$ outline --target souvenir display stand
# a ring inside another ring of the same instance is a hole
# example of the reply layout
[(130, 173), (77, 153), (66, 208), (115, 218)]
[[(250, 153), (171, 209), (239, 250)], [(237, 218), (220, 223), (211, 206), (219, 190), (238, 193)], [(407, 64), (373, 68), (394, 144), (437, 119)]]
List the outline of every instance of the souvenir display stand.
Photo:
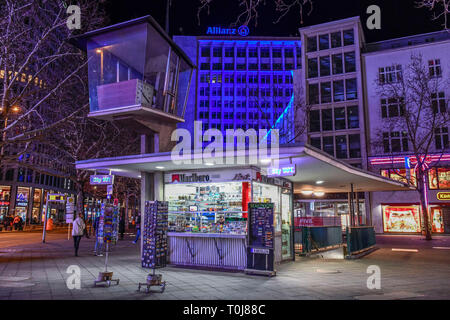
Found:
[(102, 207), (99, 224), (99, 237), (102, 242), (106, 243), (105, 258), (105, 270), (100, 272), (99, 273), (97, 280), (94, 281), (94, 287), (99, 283), (104, 283), (109, 287), (111, 284), (111, 282), (115, 282), (117, 286), (119, 283), (119, 279), (112, 279), (113, 275), (113, 272), (107, 270), (108, 262), (108, 258), (110, 250), (110, 243), (117, 243), (118, 227), (118, 216), (119, 210), (118, 206), (114, 206), (111, 204), (103, 204)]
[(248, 219), (247, 258), (247, 267), (244, 271), (248, 274), (255, 274), (271, 276), (277, 275), (274, 266), (274, 203), (249, 203), (248, 207), (249, 211)]
[(152, 269), (152, 272), (147, 275), (146, 283), (139, 283), (138, 290), (139, 292), (142, 285), (146, 287), (146, 293), (150, 293), (150, 286), (156, 286), (160, 287), (160, 293), (164, 292), (165, 286), (165, 281), (162, 281), (162, 274), (156, 274), (155, 269), (166, 267), (167, 251), (168, 209), (168, 201), (147, 201), (146, 203), (143, 222), (144, 223), (142, 237), (143, 235), (142, 267)]

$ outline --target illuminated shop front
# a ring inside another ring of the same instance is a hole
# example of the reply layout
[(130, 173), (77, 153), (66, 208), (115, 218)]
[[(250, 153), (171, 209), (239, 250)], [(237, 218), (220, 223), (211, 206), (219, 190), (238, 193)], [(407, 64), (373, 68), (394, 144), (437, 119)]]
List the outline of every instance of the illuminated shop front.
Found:
[(5, 217), (9, 216), (9, 207), (10, 203), (11, 187), (9, 186), (0, 186), (0, 223), (2, 223)]
[[(421, 208), (419, 204), (412, 205), (382, 205), (383, 219), (383, 231), (386, 233), (421, 233), (423, 224), (421, 214)], [(430, 205), (429, 208), (430, 216), (432, 223), (432, 233), (444, 233), (444, 225), (443, 206), (437, 205)]]
[(26, 220), (29, 202), (30, 192), (30, 188), (26, 187), (17, 187), (16, 200), (15, 215), (19, 216), (23, 219), (24, 223)]
[[(170, 259), (172, 264), (228, 268), (235, 269), (241, 269), (245, 268), (248, 206), (249, 202), (274, 203), (274, 224), (277, 261), (292, 259), (292, 186), (290, 182), (281, 178), (268, 178), (255, 169), (242, 169), (240, 170), (230, 170), (194, 172), (190, 171), (171, 173), (165, 173), (164, 197), (169, 203), (169, 242), (172, 252)], [(197, 260), (183, 254), (184, 250), (189, 251), (191, 247), (202, 248), (201, 259)], [(216, 250), (224, 250), (224, 256), (229, 256), (230, 260), (222, 261)]]

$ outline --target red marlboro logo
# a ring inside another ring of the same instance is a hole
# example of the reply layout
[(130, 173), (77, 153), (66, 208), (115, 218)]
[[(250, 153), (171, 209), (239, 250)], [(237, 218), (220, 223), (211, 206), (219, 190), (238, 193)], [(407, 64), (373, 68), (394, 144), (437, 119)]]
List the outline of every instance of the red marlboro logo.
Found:
[(180, 178), (179, 174), (172, 174), (172, 182), (176, 182), (174, 181), (180, 182)]

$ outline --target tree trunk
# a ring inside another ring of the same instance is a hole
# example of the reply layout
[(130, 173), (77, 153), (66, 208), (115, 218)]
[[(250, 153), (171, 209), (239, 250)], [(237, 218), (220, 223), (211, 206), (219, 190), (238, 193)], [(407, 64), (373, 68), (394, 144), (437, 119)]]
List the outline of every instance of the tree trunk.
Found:
[(423, 171), (419, 169), (418, 172), (418, 179), (417, 183), (419, 183), (418, 190), (420, 197), (420, 201), (422, 217), (422, 221), (424, 226), (425, 232), (425, 239), (428, 240), (432, 240), (432, 236), (430, 223), (428, 211), (428, 205), (426, 199), (426, 195), (427, 181), (426, 177), (428, 173), (428, 171)]

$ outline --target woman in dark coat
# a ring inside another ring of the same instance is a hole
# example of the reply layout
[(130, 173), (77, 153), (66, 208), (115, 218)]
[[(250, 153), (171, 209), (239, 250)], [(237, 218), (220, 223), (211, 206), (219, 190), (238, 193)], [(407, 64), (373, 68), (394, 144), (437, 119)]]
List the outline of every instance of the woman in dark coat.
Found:
[(120, 240), (123, 240), (124, 236), (125, 228), (125, 215), (122, 211), (122, 213), (120, 217), (119, 224), (119, 228)]

